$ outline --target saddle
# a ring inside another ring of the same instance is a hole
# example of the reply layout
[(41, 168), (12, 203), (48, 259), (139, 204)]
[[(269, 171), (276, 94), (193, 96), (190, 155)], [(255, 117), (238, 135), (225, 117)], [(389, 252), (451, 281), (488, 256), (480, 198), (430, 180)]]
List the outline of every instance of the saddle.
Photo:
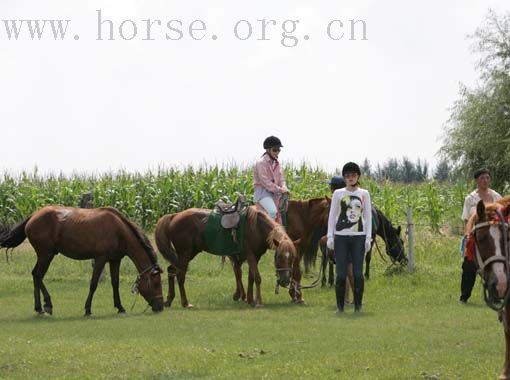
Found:
[(249, 206), (244, 195), (240, 195), (235, 203), (228, 203), (220, 200), (216, 204), (216, 209), (221, 216), (221, 226), (225, 229), (236, 229), (241, 219), (240, 214)]

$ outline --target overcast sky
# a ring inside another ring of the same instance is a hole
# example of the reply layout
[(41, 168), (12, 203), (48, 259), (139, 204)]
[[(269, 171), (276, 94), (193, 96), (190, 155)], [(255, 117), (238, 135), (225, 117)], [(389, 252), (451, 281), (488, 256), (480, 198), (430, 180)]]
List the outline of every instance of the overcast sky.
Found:
[[(478, 76), (467, 36), (481, 24), (490, 6), (500, 13), (510, 10), (509, 1), (465, 0), (416, 2), (407, 0), (307, 1), (168, 1), (47, 1), (1, 0), (0, 20), (41, 19), (70, 19), (64, 41), (54, 40), (50, 25), (46, 25), (42, 39), (31, 40), (26, 23), (21, 25), (19, 38), (9, 40), (4, 20), (0, 22), (0, 169), (14, 172), (38, 166), (41, 172), (101, 172), (118, 169), (139, 170), (164, 165), (251, 163), (262, 153), (262, 140), (269, 135), (276, 135), (283, 141), (282, 162), (306, 162), (331, 170), (349, 160), (361, 161), (366, 157), (373, 163), (382, 162), (391, 157), (423, 158), (434, 166), (444, 125), (449, 116), (449, 109), (458, 97), (460, 83), (474, 85)], [(298, 44), (288, 38), (282, 43), (282, 25), (285, 20), (300, 20), (293, 35)], [(105, 22), (101, 29), (102, 41), (98, 41), (98, 8), (103, 19), (112, 21), (114, 41), (110, 40), (109, 22)], [(187, 29), (193, 20), (203, 20), (207, 30), (193, 32), (194, 40)], [(336, 21), (331, 28), (332, 37), (344, 36), (338, 41), (327, 36), (327, 26), (333, 20), (343, 21), (343, 31)], [(242, 21), (235, 35), (234, 27), (241, 19), (251, 22), (252, 36), (246, 40), (247, 23)], [(356, 23), (353, 37), (350, 25), (352, 18), (366, 23), (366, 41), (363, 37), (362, 22)], [(262, 40), (261, 18), (267, 21), (266, 40)], [(165, 27), (170, 20), (180, 20), (170, 25), (182, 31), (182, 35)], [(149, 42), (146, 19), (154, 21)]]

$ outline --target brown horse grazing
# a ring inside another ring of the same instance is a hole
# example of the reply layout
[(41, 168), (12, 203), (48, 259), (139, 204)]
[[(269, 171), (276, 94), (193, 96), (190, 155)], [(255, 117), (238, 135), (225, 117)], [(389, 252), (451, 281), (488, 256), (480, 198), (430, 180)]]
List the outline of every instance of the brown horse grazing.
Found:
[(163, 300), (160, 274), (162, 271), (157, 263), (157, 259), (150, 242), (140, 229), (114, 208), (83, 209), (57, 206), (47, 206), (36, 212), (25, 220), (2, 234), (0, 238), (0, 248), (13, 248), (19, 246), (27, 237), (37, 254), (37, 262), (32, 272), (34, 288), (35, 311), (42, 314), (40, 291), (44, 297), (44, 311), (51, 315), (53, 311), (51, 297), (44, 284), (43, 279), (55, 255), (59, 253), (76, 260), (95, 259), (95, 265), (85, 306), (85, 315), (90, 315), (92, 298), (97, 286), (98, 279), (106, 263), (109, 261), (114, 304), (120, 314), (125, 312), (120, 300), (119, 291), (119, 269), (121, 259), (127, 254), (135, 265), (139, 273), (135, 283), (134, 289), (139, 291), (155, 312), (163, 310)]
[[(302, 276), (300, 262), (304, 256), (305, 268), (308, 269), (316, 258), (316, 253), (319, 246), (319, 241), (321, 236), (326, 233), (329, 213), (330, 198), (325, 197), (306, 200), (288, 200), (287, 218), (288, 224), (286, 233), (294, 241), (297, 252), (296, 260), (294, 262), (292, 276), (292, 286), (289, 287), (289, 294), (294, 303), (304, 304), (302, 293), (299, 289)], [(236, 281), (237, 287), (234, 296), (234, 300), (244, 296), (241, 267), (233, 261), (234, 272), (236, 276)], [(260, 212), (264, 212), (260, 207)]]
[[(252, 206), (248, 208), (246, 220), (244, 227), (244, 249), (243, 256), (233, 256), (233, 263), (237, 287), (244, 293), (240, 279), (240, 267), (245, 258), (249, 266), (249, 278), (247, 296), (247, 302), (254, 306), (262, 306), (261, 287), (261, 278), (258, 268), (258, 263), (262, 255), (269, 249), (275, 249), (275, 264), (278, 284), (286, 287), (290, 282), (292, 274), (292, 267), (296, 254), (294, 245), (283, 229), (266, 214)], [(160, 218), (156, 226), (155, 233), (156, 244), (160, 252), (171, 264), (168, 269), (169, 285), (168, 299), (165, 304), (170, 307), (175, 297), (175, 279), (177, 275), (182, 307), (192, 307), (187, 298), (184, 285), (188, 264), (199, 252), (209, 250), (206, 244), (205, 233), (208, 217), (212, 210), (193, 208), (178, 213), (164, 216)], [(256, 286), (256, 295), (253, 299), (253, 281)], [(242, 297), (234, 295), (234, 299)]]
[(498, 379), (510, 380), (510, 289), (509, 285), (510, 273), (509, 223), (510, 219), (510, 195), (494, 203), (486, 205), (481, 200), (477, 205), (477, 212), (469, 220), (465, 231), (469, 233), (469, 239), (466, 247), (467, 251), (467, 256), (472, 255), (476, 265), (481, 273), (484, 290), (484, 298), (488, 306), (500, 313), (500, 318), (503, 322), (506, 344), (505, 361), (503, 371)]

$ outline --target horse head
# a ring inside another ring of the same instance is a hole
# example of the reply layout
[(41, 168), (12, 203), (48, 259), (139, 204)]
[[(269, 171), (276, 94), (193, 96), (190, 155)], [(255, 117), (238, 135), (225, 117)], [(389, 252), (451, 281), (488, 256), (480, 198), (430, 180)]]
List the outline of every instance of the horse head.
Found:
[(151, 266), (144, 270), (138, 275), (133, 288), (133, 292), (139, 292), (152, 308), (153, 312), (160, 312), (164, 309), (161, 277), (162, 269), (157, 264)]
[(292, 279), (292, 268), (297, 254), (295, 245), (298, 243), (294, 243), (288, 236), (284, 236), (285, 232), (278, 226), (270, 244), (271, 248), (275, 250), (274, 262), (276, 271), (277, 283), (279, 285), (285, 287), (289, 285)]
[(508, 223), (509, 211), (508, 207), (504, 208), (498, 203), (490, 204), (486, 206), (482, 200), (477, 205), (476, 214), (470, 219), (471, 229), (471, 237), (475, 243), (475, 262), (482, 273), (484, 281), (484, 287), (490, 300), (495, 302), (500, 301), (507, 295), (508, 289), (508, 231)]
[[(470, 219), (468, 223), (468, 229), (470, 232), (469, 238), (474, 244), (474, 260), (482, 275), (483, 280), (485, 301), (492, 308), (496, 310), (502, 309), (508, 300), (509, 290), (508, 282), (509, 278), (509, 225), (508, 225), (510, 210), (509, 206), (505, 207), (498, 203), (494, 203), (485, 205), (483, 201), (478, 201), (476, 213)], [(469, 240), (467, 249), (471, 249)]]
[(404, 263), (407, 262), (407, 258), (405, 254), (404, 242), (400, 235), (401, 233), (401, 227), (399, 226), (395, 229), (392, 225), (388, 232), (387, 236), (386, 249), (387, 254), (391, 257), (393, 261), (396, 261), (400, 263)]

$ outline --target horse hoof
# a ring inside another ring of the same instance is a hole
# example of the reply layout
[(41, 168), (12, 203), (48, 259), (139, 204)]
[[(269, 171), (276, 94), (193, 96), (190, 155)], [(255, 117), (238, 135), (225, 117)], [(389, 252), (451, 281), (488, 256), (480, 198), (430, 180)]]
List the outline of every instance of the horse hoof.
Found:
[(510, 378), (510, 377), (504, 374), (501, 374), (498, 378), (498, 380), (509, 380)]
[(194, 305), (190, 304), (186, 304), (188, 305), (183, 305), (184, 308), (189, 309), (194, 308)]
[(232, 298), (233, 298), (233, 301), (239, 301), (241, 298), (239, 294), (235, 293)]
[(254, 305), (254, 308), (263, 308), (263, 304), (260, 304), (258, 303)]
[(84, 315), (84, 317), (91, 317), (92, 315), (90, 311), (86, 311)]
[(118, 310), (118, 314), (121, 315), (126, 315), (126, 311), (124, 310)]
[(52, 307), (49, 307), (45, 306), (44, 308), (44, 312), (47, 314), (52, 315)]
[(301, 305), (305, 305), (305, 300), (303, 299), (299, 299), (294, 301), (296, 303), (294, 304)]

